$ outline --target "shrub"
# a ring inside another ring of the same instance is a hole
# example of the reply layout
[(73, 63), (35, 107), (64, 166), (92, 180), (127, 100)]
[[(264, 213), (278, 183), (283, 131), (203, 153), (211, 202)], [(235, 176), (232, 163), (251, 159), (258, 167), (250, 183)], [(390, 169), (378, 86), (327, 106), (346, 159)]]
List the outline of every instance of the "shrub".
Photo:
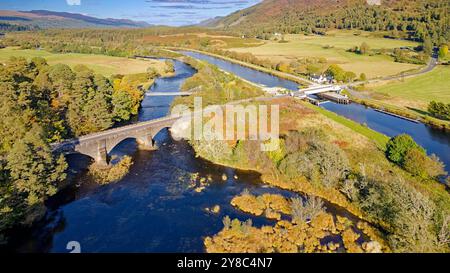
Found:
[(321, 143), (320, 145), (315, 145), (313, 150), (310, 151), (309, 157), (311, 158), (312, 155), (318, 155), (316, 161), (319, 167), (320, 171), (322, 175), (322, 184), (326, 187), (332, 187), (336, 186), (337, 182), (345, 176), (345, 172), (349, 169), (349, 163), (346, 154), (337, 146), (333, 144)]
[(402, 134), (392, 138), (391, 138), (387, 144), (387, 148), (386, 153), (388, 158), (393, 162), (404, 168), (407, 171), (414, 175), (424, 178), (432, 177), (433, 178), (445, 174), (443, 163), (434, 155), (428, 157), (425, 150), (414, 141), (410, 135)]
[(298, 222), (305, 222), (307, 221), (307, 217), (306, 212), (304, 208), (303, 201), (299, 198), (293, 198), (291, 199), (291, 203), (292, 217), (293, 221)]
[(356, 182), (354, 179), (348, 178), (344, 180), (343, 180), (340, 185), (339, 190), (346, 195), (347, 198), (351, 201), (355, 200), (357, 195), (357, 189), (355, 186)]
[(364, 42), (363, 42), (360, 47), (359, 49), (359, 53), (363, 55), (367, 54), (369, 52), (370, 48), (368, 44)]
[[(288, 178), (293, 179), (303, 177), (308, 178), (313, 184), (317, 183), (328, 188), (336, 186), (339, 181), (345, 177), (345, 173), (349, 168), (349, 162), (346, 155), (337, 145), (328, 143), (321, 140), (313, 133), (310, 137), (310, 141), (305, 134), (291, 133), (292, 139), (288, 136), (286, 140), (286, 150), (290, 153), (279, 163), (278, 170)], [(302, 140), (301, 136), (305, 136), (305, 139)]]
[(291, 201), (292, 218), (294, 222), (300, 223), (305, 222), (309, 220), (312, 220), (320, 214), (325, 212), (324, 203), (320, 198), (316, 197), (308, 197), (305, 203), (299, 198), (292, 198)]
[(401, 134), (392, 138), (388, 141), (386, 150), (387, 156), (391, 161), (397, 164), (403, 166), (405, 157), (408, 152), (413, 149), (418, 149), (421, 153), (425, 154), (425, 150), (416, 143), (412, 138), (412, 137), (406, 134)]
[(326, 140), (326, 135), (323, 130), (315, 128), (308, 128), (301, 132), (297, 131), (290, 131), (285, 137), (284, 145), (285, 147), (286, 153), (293, 153), (301, 150), (303, 151), (307, 149), (309, 143), (314, 143), (320, 141)]
[(94, 164), (90, 166), (89, 170), (89, 174), (93, 177), (96, 182), (102, 184), (106, 184), (118, 181), (122, 179), (128, 172), (133, 163), (131, 156), (124, 156), (121, 161), (108, 169), (104, 169), (100, 168)]
[(450, 102), (449, 104), (445, 104), (441, 102), (439, 102), (431, 101), (428, 106), (428, 112), (434, 117), (445, 120), (450, 120)]
[(227, 230), (231, 228), (231, 220), (229, 216), (228, 215), (224, 217), (222, 221), (224, 226), (224, 229)]
[(346, 82), (350, 82), (352, 81), (357, 77), (355, 73), (350, 71), (346, 71), (343, 76), (343, 81)]
[(251, 195), (250, 191), (246, 188), (242, 191), (241, 196), (250, 196)]
[(422, 178), (435, 177), (446, 173), (444, 171), (443, 165), (436, 156), (429, 157), (420, 150), (416, 148), (410, 150), (406, 153), (403, 165), (404, 169), (411, 173), (411, 174), (416, 175)]
[(450, 244), (450, 215), (444, 215), (442, 218), (442, 223), (441, 223), (438, 235), (438, 244), (441, 246), (445, 247), (445, 246)]
[(317, 197), (308, 197), (305, 206), (309, 215), (310, 219), (313, 219), (318, 215), (323, 212), (325, 212), (325, 209), (323, 200)]
[(367, 79), (367, 77), (365, 73), (361, 73), (359, 78), (360, 78), (361, 81), (366, 81)]
[(342, 81), (345, 71), (339, 66), (335, 64), (331, 64), (325, 72), (326, 75), (329, 76), (333, 77), (334, 79), (338, 81)]
[(248, 236), (250, 234), (251, 228), (253, 224), (251, 219), (247, 219), (244, 223), (243, 221), (241, 225), (241, 230), (244, 235)]
[(397, 251), (406, 252), (432, 252), (437, 250), (437, 235), (433, 231), (433, 218), (435, 210), (435, 206), (431, 200), (423, 194), (405, 183), (398, 181), (397, 183), (393, 183), (390, 188), (390, 193), (393, 202), (391, 204), (396, 213), (389, 219), (395, 229), (395, 233), (389, 236), (392, 245)]
[(447, 56), (448, 52), (449, 48), (448, 50), (448, 45), (442, 45), (439, 49), (439, 58), (443, 59)]
[(435, 214), (436, 206), (434, 202), (426, 195), (412, 186), (400, 176), (387, 177), (379, 173), (372, 177), (365, 176), (365, 172), (362, 168), (361, 173), (357, 178), (356, 184), (357, 192), (357, 202), (370, 219), (374, 219), (383, 225), (389, 233), (388, 238), (391, 246), (395, 252), (428, 252), (439, 251), (440, 247), (438, 244), (438, 232), (435, 227), (437, 223)]
[(280, 62), (277, 66), (277, 70), (283, 72), (290, 72), (290, 67), (288, 63), (284, 62)]
[(279, 143), (279, 148), (276, 150), (267, 152), (268, 157), (272, 160), (274, 164), (278, 165), (280, 161), (284, 158), (285, 154), (284, 141), (283, 139), (280, 139), (276, 141), (280, 142)]

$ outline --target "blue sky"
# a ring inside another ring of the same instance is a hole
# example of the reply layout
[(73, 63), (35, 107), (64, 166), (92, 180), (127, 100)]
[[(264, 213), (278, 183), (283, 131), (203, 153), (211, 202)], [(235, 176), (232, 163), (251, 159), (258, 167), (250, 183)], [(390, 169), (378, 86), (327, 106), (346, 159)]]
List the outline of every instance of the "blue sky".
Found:
[(101, 18), (122, 18), (140, 21), (145, 21), (152, 24), (160, 24), (177, 26), (197, 23), (206, 19), (226, 15), (234, 11), (251, 6), (262, 0), (0, 0), (0, 9), (25, 11), (30, 10), (40, 9), (78, 13)]

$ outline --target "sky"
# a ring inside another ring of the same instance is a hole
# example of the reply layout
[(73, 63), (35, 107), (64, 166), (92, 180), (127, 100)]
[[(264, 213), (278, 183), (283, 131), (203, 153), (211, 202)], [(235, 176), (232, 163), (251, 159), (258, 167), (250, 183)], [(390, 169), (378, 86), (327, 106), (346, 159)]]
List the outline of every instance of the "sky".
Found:
[(262, 0), (0, 0), (0, 10), (14, 10), (25, 11), (42, 9), (45, 10), (79, 13), (100, 18), (118, 18), (129, 19), (137, 21), (144, 21), (151, 24), (179, 26), (184, 25), (194, 24), (213, 17), (227, 15), (237, 10), (252, 6)]

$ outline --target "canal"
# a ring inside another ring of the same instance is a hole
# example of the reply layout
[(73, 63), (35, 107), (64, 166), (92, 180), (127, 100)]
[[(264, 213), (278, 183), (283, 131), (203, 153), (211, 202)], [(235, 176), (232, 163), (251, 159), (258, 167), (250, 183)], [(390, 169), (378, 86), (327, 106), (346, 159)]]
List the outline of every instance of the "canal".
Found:
[[(436, 154), (446, 166), (446, 171), (450, 174), (450, 134), (444, 132), (440, 130), (434, 129), (421, 123), (415, 123), (386, 114), (378, 112), (371, 108), (359, 104), (353, 103), (345, 105), (332, 102), (322, 103), (321, 107), (362, 124), (366, 125), (370, 128), (391, 137), (404, 133), (411, 135), (417, 143), (426, 149), (428, 154)], [(236, 75), (249, 81), (271, 87), (283, 87), (290, 90), (298, 90), (298, 84), (292, 81), (284, 79), (234, 63), (219, 58), (196, 52), (184, 51), (179, 52), (192, 57), (215, 65), (223, 70)]]

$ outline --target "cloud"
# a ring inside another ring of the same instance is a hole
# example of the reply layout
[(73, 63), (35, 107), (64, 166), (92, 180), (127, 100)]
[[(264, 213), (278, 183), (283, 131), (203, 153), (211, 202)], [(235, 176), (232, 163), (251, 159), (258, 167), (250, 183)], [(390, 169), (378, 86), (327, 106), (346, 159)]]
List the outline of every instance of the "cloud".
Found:
[(67, 4), (71, 6), (77, 5), (81, 5), (81, 0), (66, 0)]

